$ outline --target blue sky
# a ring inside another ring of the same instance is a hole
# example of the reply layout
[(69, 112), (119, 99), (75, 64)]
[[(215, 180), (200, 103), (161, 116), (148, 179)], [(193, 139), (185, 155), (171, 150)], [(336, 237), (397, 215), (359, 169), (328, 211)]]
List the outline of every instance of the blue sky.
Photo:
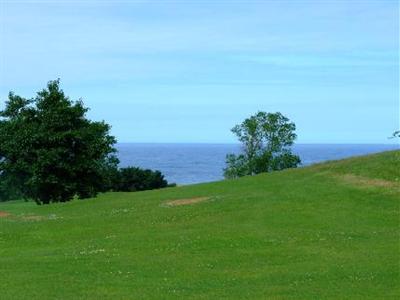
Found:
[(271, 112), (280, 111), (297, 124), (298, 143), (394, 143), (388, 137), (399, 125), (399, 1), (221, 1), (8, 1), (0, 0), (0, 108), (4, 105), (9, 90), (30, 98), (51, 79), (61, 78), (64, 91), (74, 99), (83, 98), (84, 103), (91, 108), (88, 116), (96, 120), (104, 120), (112, 125), (112, 132), (120, 142), (194, 142), (227, 143), (236, 141), (229, 129), (246, 117), (260, 110)]

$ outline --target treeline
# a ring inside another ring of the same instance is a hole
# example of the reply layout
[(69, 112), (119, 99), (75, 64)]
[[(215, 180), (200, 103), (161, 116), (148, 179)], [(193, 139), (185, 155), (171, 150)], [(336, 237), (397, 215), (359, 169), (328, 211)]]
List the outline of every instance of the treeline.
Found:
[(64, 94), (57, 80), (49, 82), (46, 88), (39, 92), (35, 98), (27, 99), (10, 92), (4, 110), (0, 111), (0, 201), (15, 199), (31, 199), (40, 204), (71, 201), (75, 196), (81, 199), (95, 197), (99, 192), (112, 191), (139, 191), (167, 187), (168, 183), (160, 172), (131, 167), (127, 168), (118, 168), (118, 161), (115, 147), (116, 139), (110, 133), (110, 126), (103, 121), (99, 122), (92, 121), (86, 118), (87, 109), (81, 101), (72, 101)]
[[(143, 169), (136, 167), (129, 167), (125, 168), (117, 168), (110, 171), (102, 181), (102, 185), (100, 183), (98, 192), (106, 192), (110, 191), (117, 192), (131, 192), (149, 190), (175, 186), (175, 184), (169, 184), (160, 171), (155, 171), (147, 169)], [(0, 202), (21, 199), (25, 198), (25, 196), (19, 189), (15, 187), (13, 180), (4, 173), (0, 175)], [(82, 190), (78, 198), (85, 199), (85, 194)], [(86, 195), (89, 197), (91, 192)]]

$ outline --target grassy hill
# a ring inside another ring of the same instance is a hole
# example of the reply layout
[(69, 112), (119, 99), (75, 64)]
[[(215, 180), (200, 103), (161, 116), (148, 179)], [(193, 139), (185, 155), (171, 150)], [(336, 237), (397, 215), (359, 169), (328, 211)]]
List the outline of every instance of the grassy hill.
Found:
[(0, 204), (0, 299), (261, 299), (324, 299), (328, 298), (347, 299), (354, 298), (387, 299), (400, 297), (399, 207), (400, 201), (400, 150), (372, 155), (325, 163), (303, 168), (226, 181), (135, 193), (106, 193), (95, 199), (39, 207), (35, 203), (13, 202)]

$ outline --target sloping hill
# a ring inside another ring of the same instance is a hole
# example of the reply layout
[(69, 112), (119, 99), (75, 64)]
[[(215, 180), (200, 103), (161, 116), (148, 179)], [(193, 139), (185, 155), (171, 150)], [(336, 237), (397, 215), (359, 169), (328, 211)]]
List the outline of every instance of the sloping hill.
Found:
[(259, 299), (319, 299), (330, 298), (345, 299), (356, 298), (385, 299), (399, 297), (400, 264), (399, 242), (400, 150), (383, 153), (235, 180), (135, 193), (107, 193), (95, 199), (40, 207), (32, 203), (16, 202), (0, 204), (0, 299)]

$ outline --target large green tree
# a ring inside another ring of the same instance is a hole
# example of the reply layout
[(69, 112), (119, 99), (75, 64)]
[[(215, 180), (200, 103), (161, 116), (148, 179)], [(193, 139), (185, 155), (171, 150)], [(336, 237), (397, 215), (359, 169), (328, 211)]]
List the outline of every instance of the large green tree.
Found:
[(71, 101), (60, 88), (60, 82), (57, 80), (49, 82), (46, 88), (39, 92), (34, 99), (25, 99), (10, 92), (9, 97), (4, 110), (0, 112), (0, 175), (7, 179), (6, 183), (11, 183), (23, 197), (33, 199), (39, 204), (47, 204), (51, 202), (62, 202), (69, 201), (76, 195), (82, 198), (93, 197), (100, 191), (107, 190), (109, 170), (116, 167), (117, 161), (114, 146), (116, 139), (109, 134), (110, 126), (103, 122), (94, 122), (87, 119), (86, 114), (88, 110), (81, 101)]
[(290, 148), (297, 137), (295, 133), (296, 126), (289, 119), (278, 112), (274, 113), (258, 112), (258, 113), (246, 119), (240, 124), (235, 126), (232, 130), (242, 144), (243, 150), (240, 155), (228, 154), (226, 160), (227, 166), (224, 170), (224, 174), (226, 178), (234, 178), (249, 175), (254, 175), (259, 173), (296, 167), (300, 164), (300, 158), (292, 153)]

